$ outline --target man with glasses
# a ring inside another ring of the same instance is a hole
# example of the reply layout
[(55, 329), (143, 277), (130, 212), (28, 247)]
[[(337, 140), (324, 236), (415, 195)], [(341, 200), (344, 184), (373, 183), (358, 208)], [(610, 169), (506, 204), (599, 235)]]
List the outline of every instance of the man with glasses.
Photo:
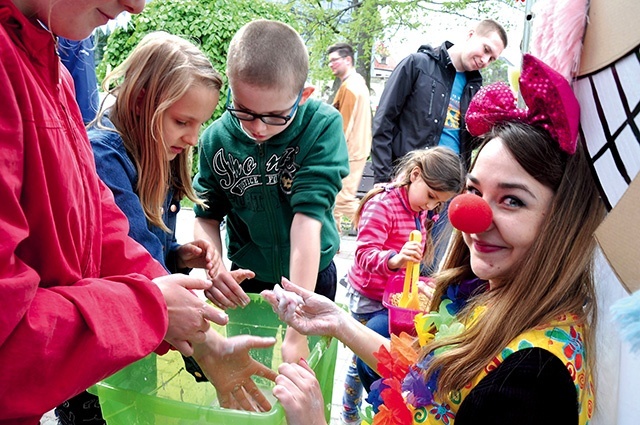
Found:
[(341, 229), (341, 221), (344, 216), (352, 223), (360, 201), (356, 196), (363, 173), (366, 161), (370, 154), (372, 137), (371, 132), (372, 111), (371, 110), (369, 89), (363, 77), (354, 69), (354, 52), (352, 47), (345, 43), (337, 43), (327, 49), (329, 65), (334, 75), (342, 81), (341, 85), (334, 99), (333, 104), (343, 117), (343, 129), (347, 145), (349, 160), (349, 174), (342, 182), (342, 190), (337, 194), (334, 215), (339, 232)]
[[(207, 203), (208, 208), (194, 207), (196, 216), (195, 231), (199, 238), (208, 239), (223, 253), (219, 223), (226, 217), (227, 241), (227, 254), (231, 262), (231, 269), (247, 269), (255, 273), (254, 277), (243, 282), (241, 288), (222, 262), (218, 274), (211, 277), (213, 284), (206, 296), (222, 309), (245, 306), (250, 300), (246, 293), (258, 293), (266, 289), (273, 289), (285, 276), (296, 284), (334, 299), (337, 282), (336, 269), (332, 259), (339, 247), (339, 237), (333, 218), (333, 206), (343, 178), (348, 174), (348, 155), (339, 112), (326, 103), (310, 98), (314, 88), (305, 86), (308, 70), (308, 52), (299, 34), (286, 24), (265, 20), (257, 20), (245, 25), (234, 37), (228, 50), (227, 73), (230, 88), (227, 93), (226, 112), (205, 130), (200, 139), (199, 170), (193, 185)], [(309, 354), (306, 337), (288, 328), (281, 348), (284, 361), (297, 362)]]

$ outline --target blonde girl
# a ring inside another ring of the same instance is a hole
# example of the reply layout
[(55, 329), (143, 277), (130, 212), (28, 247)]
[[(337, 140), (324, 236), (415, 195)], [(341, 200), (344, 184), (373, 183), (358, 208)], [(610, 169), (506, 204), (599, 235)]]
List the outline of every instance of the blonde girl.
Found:
[(207, 255), (215, 256), (215, 251), (204, 241), (197, 241), (179, 246), (175, 240), (175, 226), (181, 200), (185, 197), (197, 204), (201, 204), (191, 185), (191, 148), (196, 145), (201, 127), (211, 116), (217, 104), (222, 81), (206, 56), (192, 43), (180, 37), (163, 32), (156, 32), (146, 35), (126, 60), (105, 78), (102, 88), (115, 97), (115, 103), (109, 108), (101, 111), (89, 133), (99, 175), (114, 193), (117, 203), (130, 221), (130, 235), (140, 243), (171, 272), (190, 267), (206, 267), (209, 261), (204, 261)]
[[(59, 403), (155, 350), (162, 354), (171, 345), (185, 354), (199, 357), (221, 398), (255, 392), (249, 375), (259, 372), (248, 356), (249, 347), (274, 343), (244, 336), (240, 339), (224, 338), (211, 329), (210, 319), (224, 325), (226, 317), (194, 295), (190, 289), (207, 289), (211, 283), (181, 274), (171, 275), (127, 234), (127, 220), (96, 173), (90, 144), (74, 94), (71, 77), (61, 64), (56, 51), (56, 36), (80, 41), (122, 12), (139, 13), (144, 7), (144, 0), (0, 0), (0, 106), (0, 148), (2, 152), (0, 186), (3, 206), (0, 210), (0, 322), (0, 363), (11, 366), (0, 372), (0, 423), (37, 423), (42, 415)], [(208, 99), (215, 105), (216, 90), (210, 90)], [(249, 362), (238, 365), (238, 356), (244, 357)], [(233, 392), (237, 384), (246, 390)], [(268, 376), (268, 370), (259, 370), (260, 374)], [(234, 352), (232, 361), (225, 355)]]
[[(218, 102), (222, 79), (206, 56), (192, 43), (180, 37), (164, 32), (153, 32), (144, 37), (124, 62), (110, 73), (103, 82), (103, 89), (115, 98), (113, 105), (107, 109), (103, 108), (89, 128), (89, 137), (94, 154), (98, 174), (113, 193), (116, 203), (128, 218), (130, 236), (146, 248), (149, 253), (171, 273), (179, 272), (188, 274), (192, 268), (204, 268), (211, 275), (215, 275), (214, 264), (218, 264), (218, 253), (210, 243), (204, 240), (198, 240), (181, 245), (177, 243), (175, 235), (177, 215), (180, 210), (180, 201), (185, 197), (197, 204), (203, 205), (191, 186), (191, 148), (196, 145), (201, 127), (211, 116)], [(71, 418), (81, 418), (84, 424), (103, 424), (98, 398), (85, 391), (55, 409), (62, 425), (74, 423)], [(192, 358), (185, 358), (187, 369), (197, 374), (200, 380), (207, 380)]]

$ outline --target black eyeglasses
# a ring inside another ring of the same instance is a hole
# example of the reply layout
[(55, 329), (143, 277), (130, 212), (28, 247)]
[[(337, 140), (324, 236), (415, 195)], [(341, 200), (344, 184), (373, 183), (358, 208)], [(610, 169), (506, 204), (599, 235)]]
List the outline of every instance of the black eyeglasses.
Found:
[(272, 114), (257, 114), (243, 110), (237, 109), (231, 107), (231, 91), (229, 87), (227, 94), (227, 99), (225, 108), (231, 115), (240, 120), (245, 121), (254, 121), (255, 119), (259, 119), (264, 123), (268, 125), (282, 126), (287, 124), (293, 117), (299, 105), (302, 94), (302, 90), (300, 91), (296, 100), (289, 114), (285, 116)]

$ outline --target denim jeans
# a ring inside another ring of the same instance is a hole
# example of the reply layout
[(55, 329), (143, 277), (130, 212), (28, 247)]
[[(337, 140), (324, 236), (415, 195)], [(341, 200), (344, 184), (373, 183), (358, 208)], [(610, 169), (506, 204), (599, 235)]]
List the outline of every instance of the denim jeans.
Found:
[[(353, 355), (351, 363), (349, 367), (345, 378), (343, 400), (343, 408), (342, 417), (345, 422), (354, 422), (359, 420), (359, 411), (362, 400), (363, 384), (368, 393), (371, 384), (369, 375), (361, 375), (360, 369), (363, 369), (363, 373), (377, 375), (361, 360), (357, 356)], [(385, 337), (389, 338), (388, 325), (388, 310), (384, 309), (375, 312), (362, 314), (352, 313), (352, 316), (361, 323)], [(363, 364), (370, 372), (364, 371)], [(363, 376), (367, 381), (363, 382)]]
[[(359, 377), (365, 391), (368, 393), (373, 382), (381, 378), (380, 376), (362, 360), (358, 358), (356, 362), (356, 366)], [(389, 327), (389, 321), (388, 310), (384, 309), (384, 314), (377, 315), (367, 322), (366, 326), (381, 335), (387, 338), (390, 338)]]

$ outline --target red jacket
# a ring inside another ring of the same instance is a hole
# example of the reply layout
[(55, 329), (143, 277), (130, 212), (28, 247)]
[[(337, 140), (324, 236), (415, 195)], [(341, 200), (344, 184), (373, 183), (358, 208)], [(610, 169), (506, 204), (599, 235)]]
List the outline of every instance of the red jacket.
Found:
[(52, 35), (36, 23), (26, 19), (9, 0), (0, 0), (0, 203), (0, 379), (0, 423), (38, 423), (42, 414), (103, 378), (156, 349), (164, 337), (168, 324), (166, 305), (158, 288), (148, 278), (166, 274), (163, 268), (139, 245), (127, 236), (128, 221), (115, 204), (111, 193), (97, 176), (90, 146), (74, 96), (71, 78), (57, 58)]

